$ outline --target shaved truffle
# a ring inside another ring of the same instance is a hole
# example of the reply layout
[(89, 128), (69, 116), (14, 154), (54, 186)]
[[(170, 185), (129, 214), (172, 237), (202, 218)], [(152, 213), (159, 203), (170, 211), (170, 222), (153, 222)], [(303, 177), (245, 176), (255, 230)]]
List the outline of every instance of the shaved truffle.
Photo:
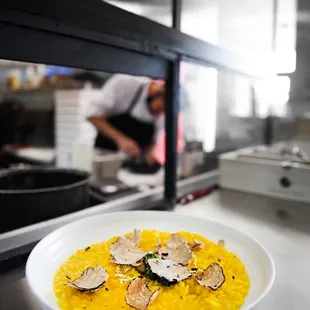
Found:
[(94, 267), (90, 267), (85, 270), (80, 277), (71, 282), (67, 283), (67, 286), (69, 286), (77, 289), (82, 292), (93, 292), (98, 290), (103, 287), (108, 278), (108, 275), (105, 268), (103, 268), (99, 265), (98, 265), (93, 268)]
[(148, 288), (148, 284), (146, 280), (143, 278), (136, 278), (128, 285), (127, 290), (126, 299), (125, 297), (126, 302), (129, 306), (134, 308), (138, 310), (144, 310), (154, 301), (157, 296), (159, 292), (159, 289), (153, 292)]
[(224, 283), (225, 281), (225, 276), (222, 268), (219, 264), (215, 263), (214, 263), (210, 265), (202, 272), (198, 273), (196, 273), (195, 277), (198, 283), (203, 286), (215, 290), (219, 289)]
[(147, 263), (150, 269), (150, 271), (158, 277), (158, 278), (154, 280), (158, 280), (161, 283), (160, 278), (163, 278), (170, 282), (174, 284), (186, 279), (187, 279), (192, 276), (192, 274), (186, 267), (179, 265), (179, 264), (172, 260), (153, 259), (149, 259)]
[(157, 245), (156, 243), (155, 248), (160, 248), (162, 243), (161, 239), (159, 239)]
[(203, 243), (197, 240), (193, 240), (195, 241), (192, 243), (188, 243), (189, 248), (192, 250), (196, 249), (197, 248), (204, 248), (204, 245), (202, 244)]
[(128, 238), (127, 236), (127, 240), (130, 241), (137, 249), (140, 245), (141, 241), (141, 235), (140, 230), (134, 229), (132, 233)]
[(166, 241), (166, 246), (170, 248), (176, 248), (180, 245), (182, 244), (186, 244), (187, 243), (186, 239), (181, 236), (180, 234), (176, 233), (172, 234), (171, 234), (167, 242)]
[(149, 259), (155, 259), (159, 258), (159, 255), (157, 253), (153, 253), (149, 252), (149, 253), (145, 255), (143, 259), (137, 263), (134, 267), (136, 268), (136, 270), (142, 274), (145, 274), (148, 268), (147, 265), (148, 267), (147, 263)]
[(221, 239), (221, 240), (218, 241), (218, 246), (221, 247), (225, 247), (225, 241)]
[(175, 261), (175, 262), (185, 266), (186, 265), (188, 265), (193, 256), (193, 254), (191, 250), (186, 243), (181, 243), (178, 247), (174, 248), (162, 248), (158, 249), (158, 254), (160, 255), (162, 259), (169, 259)]
[(135, 266), (136, 270), (140, 273), (143, 274), (146, 270), (145, 262), (142, 260), (138, 262), (137, 263)]
[(117, 264), (130, 265), (136, 265), (147, 253), (136, 248), (133, 244), (133, 243), (122, 237), (120, 237), (117, 241), (111, 244), (110, 247), (110, 253), (113, 259), (113, 262)]
[(192, 243), (188, 242), (187, 241), (183, 236), (178, 233), (173, 233), (175, 234), (171, 234), (167, 242), (166, 241), (166, 246), (169, 248), (176, 248), (180, 246), (180, 245), (187, 244), (190, 249), (192, 250), (199, 247), (203, 248), (203, 245), (201, 241), (195, 240)]

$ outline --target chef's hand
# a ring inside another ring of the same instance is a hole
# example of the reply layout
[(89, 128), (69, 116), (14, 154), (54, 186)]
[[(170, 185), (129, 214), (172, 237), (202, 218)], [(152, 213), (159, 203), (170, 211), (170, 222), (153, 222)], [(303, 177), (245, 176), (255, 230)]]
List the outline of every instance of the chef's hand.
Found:
[(146, 162), (150, 165), (152, 165), (157, 162), (155, 158), (153, 153), (153, 149), (152, 148), (148, 148), (150, 149), (146, 150), (145, 155)]
[(140, 150), (139, 146), (135, 141), (130, 138), (126, 137), (121, 137), (117, 142), (118, 147), (124, 152), (129, 155), (136, 159), (138, 159), (140, 156)]

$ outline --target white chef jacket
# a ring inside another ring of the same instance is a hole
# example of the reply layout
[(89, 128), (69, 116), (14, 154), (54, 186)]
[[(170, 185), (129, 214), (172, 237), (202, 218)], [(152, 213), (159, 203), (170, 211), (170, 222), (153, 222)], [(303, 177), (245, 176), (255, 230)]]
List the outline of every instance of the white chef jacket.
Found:
[(146, 100), (148, 96), (148, 87), (151, 79), (147, 77), (141, 77), (122, 74), (114, 74), (103, 86), (99, 94), (91, 103), (86, 117), (97, 116), (102, 116), (109, 117), (119, 115), (127, 112), (132, 100), (135, 96), (140, 86), (143, 84), (144, 88), (140, 97), (131, 111), (129, 115), (138, 120), (144, 122), (154, 123), (155, 127), (155, 139), (158, 135), (164, 129), (164, 115), (159, 117), (152, 114), (149, 110)]

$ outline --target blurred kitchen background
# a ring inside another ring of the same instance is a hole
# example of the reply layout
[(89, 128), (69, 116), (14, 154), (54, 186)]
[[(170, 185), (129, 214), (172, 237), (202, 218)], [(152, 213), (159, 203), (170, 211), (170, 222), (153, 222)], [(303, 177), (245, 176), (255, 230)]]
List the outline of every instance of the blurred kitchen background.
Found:
[[(309, 24), (310, 4), (305, 0), (252, 1), (240, 0), (234, 2), (225, 0), (191, 1), (182, 2), (181, 31), (214, 45), (218, 45), (236, 53), (253, 58), (257, 57), (260, 66), (265, 69), (267, 78), (261, 79), (188, 61), (182, 61), (180, 71), (180, 92), (178, 140), (178, 179), (184, 179), (218, 169), (220, 154), (259, 145), (276, 145), (280, 153), (297, 151), (307, 153), (310, 136), (310, 108), (309, 104), (310, 84)], [(93, 148), (96, 130), (85, 118), (90, 103), (96, 97), (113, 74), (106, 72), (99, 72), (42, 64), (0, 60), (0, 108), (8, 104), (14, 106), (15, 127), (1, 133), (2, 141), (0, 160), (0, 168), (22, 168), (26, 166), (50, 166), (78, 168), (92, 172), (93, 204), (121, 197), (125, 195), (147, 190), (162, 185), (164, 180), (165, 136), (164, 130), (157, 136), (156, 157), (161, 167), (153, 173), (129, 171), (122, 168), (123, 154)], [(167, 26), (172, 24), (171, 1), (120, 1), (114, 0), (109, 3)], [(8, 121), (9, 114), (2, 109), (1, 122)]]
[[(299, 108), (298, 113), (293, 114), (293, 103), (290, 97), (291, 91), (291, 78), (287, 76), (272, 77), (270, 81), (258, 80), (190, 62), (181, 63), (179, 123), (179, 177), (187, 177), (217, 168), (217, 158), (219, 154), (247, 146), (264, 144), (268, 138), (273, 142), (291, 138), (293, 134), (293, 125), (297, 117), (303, 115)], [(13, 132), (7, 132), (7, 139), (12, 139), (6, 149), (6, 158), (2, 157), (1, 166), (6, 169), (17, 164), (48, 165), (53, 164), (63, 167), (71, 167), (75, 165), (73, 152), (78, 142), (93, 141), (96, 135), (96, 131), (86, 118), (88, 108), (112, 74), (39, 64), (23, 63), (1, 60), (0, 65), (1, 100), (3, 107), (6, 102), (16, 103), (20, 108), (16, 113), (17, 121)], [(163, 164), (164, 152), (164, 132), (157, 137), (159, 161)], [(267, 122), (271, 122), (273, 127), (266, 133)]]

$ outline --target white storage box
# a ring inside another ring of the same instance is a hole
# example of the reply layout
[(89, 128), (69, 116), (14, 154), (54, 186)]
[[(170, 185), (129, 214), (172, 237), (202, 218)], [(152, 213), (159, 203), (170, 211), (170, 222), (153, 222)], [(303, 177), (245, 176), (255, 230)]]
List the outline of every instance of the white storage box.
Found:
[(56, 153), (56, 165), (62, 167), (70, 167), (74, 166), (72, 153), (74, 145), (78, 141), (85, 140), (94, 141), (96, 134), (95, 128), (87, 121), (86, 117), (90, 102), (97, 96), (100, 94), (98, 90), (86, 89), (82, 89), (80, 90), (60, 90), (55, 92), (55, 119)]
[(224, 154), (220, 156), (220, 186), (223, 188), (282, 198), (299, 201), (310, 202), (310, 162), (299, 158), (293, 161), (292, 156), (275, 156), (275, 150), (281, 144), (278, 144), (270, 148), (263, 146), (244, 149), (229, 153)]

